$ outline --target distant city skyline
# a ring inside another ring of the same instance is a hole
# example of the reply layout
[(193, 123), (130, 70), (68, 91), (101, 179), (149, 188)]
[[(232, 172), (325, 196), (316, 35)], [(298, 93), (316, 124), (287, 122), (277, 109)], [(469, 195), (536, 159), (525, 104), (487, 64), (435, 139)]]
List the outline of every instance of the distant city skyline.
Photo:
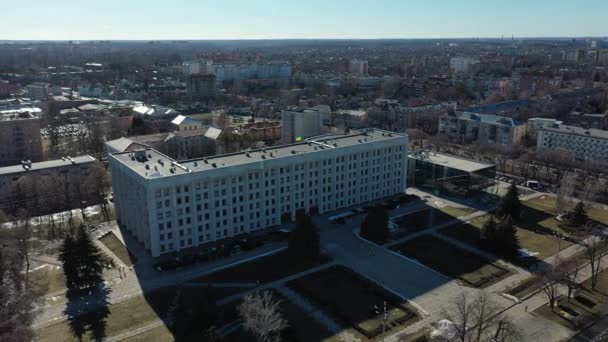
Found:
[(0, 24), (0, 40), (102, 40), (199, 39), (300, 39), (455, 38), (544, 37), (608, 37), (608, 28), (605, 24), (608, 2), (601, 0), (568, 1), (564, 0), (541, 0), (533, 1), (515, 0), (502, 2), (473, 0), (451, 1), (378, 0), (292, 1), (266, 0), (253, 1), (241, 0), (210, 1), (180, 0), (171, 2), (155, 0), (104, 1), (103, 5), (72, 0), (60, 0), (52, 1), (33, 0), (28, 2), (13, 2)]

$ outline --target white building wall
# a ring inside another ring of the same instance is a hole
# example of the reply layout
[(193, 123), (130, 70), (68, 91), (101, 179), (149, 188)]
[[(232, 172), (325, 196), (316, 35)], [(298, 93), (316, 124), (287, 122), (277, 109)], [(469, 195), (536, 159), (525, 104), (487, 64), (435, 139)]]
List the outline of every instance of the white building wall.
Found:
[(406, 187), (407, 153), (407, 136), (397, 136), (393, 139), (325, 150), (319, 152), (254, 162), (217, 169), (152, 179), (145, 179), (130, 170), (115, 159), (111, 158), (117, 218), (121, 225), (138, 237), (151, 252), (153, 256), (255, 231), (281, 224), (281, 214), (288, 213), (293, 220), (298, 209), (309, 211), (315, 206), (322, 213), (404, 192)]

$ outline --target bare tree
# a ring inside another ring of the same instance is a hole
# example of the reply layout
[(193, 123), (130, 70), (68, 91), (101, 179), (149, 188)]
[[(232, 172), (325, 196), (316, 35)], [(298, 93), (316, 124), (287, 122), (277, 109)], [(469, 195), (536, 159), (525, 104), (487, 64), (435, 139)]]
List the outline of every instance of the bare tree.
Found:
[(274, 298), (272, 292), (268, 291), (263, 292), (256, 292), (246, 295), (238, 309), (240, 315), (244, 322), (243, 326), (250, 331), (256, 336), (258, 341), (263, 342), (280, 341), (280, 332), (285, 329), (288, 325), (280, 310), (280, 301)]
[(0, 230), (0, 240), (2, 244), (0, 250), (0, 341), (14, 341), (19, 342), (32, 341), (33, 335), (30, 326), (33, 297), (26, 287), (25, 282), (25, 278), (26, 274), (23, 272), (24, 262), (23, 256), (17, 243), (18, 237), (13, 230)]
[(494, 337), (493, 341), (498, 342), (517, 341), (521, 341), (521, 333), (517, 326), (513, 322), (503, 319), (499, 319), (496, 325), (497, 327)]
[(563, 274), (562, 278), (568, 289), (567, 296), (568, 300), (570, 300), (575, 290), (578, 288), (579, 284), (577, 280), (579, 274), (582, 268), (583, 263), (580, 257), (575, 257), (559, 266)]
[(552, 269), (543, 273), (541, 277), (541, 282), (542, 286), (541, 289), (548, 299), (551, 310), (553, 311), (559, 297), (559, 282), (561, 279), (561, 275), (557, 270)]
[[(516, 330), (507, 319), (499, 314), (499, 308), (494, 301), (493, 302), (486, 292), (480, 291), (476, 298), (472, 300), (464, 293), (460, 294), (456, 299), (450, 311), (444, 310), (444, 316), (453, 323), (450, 332), (454, 339), (463, 342), (480, 342), (486, 339), (492, 334), (502, 337), (501, 341), (506, 341), (513, 336)], [(494, 327), (497, 327), (497, 331), (493, 333)]]
[(493, 326), (497, 323), (497, 314), (499, 310), (498, 306), (491, 300), (485, 291), (481, 291), (474, 302), (473, 316), (476, 333), (472, 341), (476, 342), (480, 342), (485, 333)]
[(568, 210), (570, 205), (570, 199), (574, 194), (577, 182), (575, 173), (570, 172), (566, 172), (562, 177), (559, 183), (560, 186), (557, 192), (556, 205), (556, 209), (559, 214)]
[(591, 281), (592, 289), (595, 290), (600, 271), (601, 271), (601, 264), (602, 258), (606, 255), (608, 251), (607, 247), (606, 242), (603, 238), (599, 236), (594, 232), (587, 240), (583, 242), (585, 249), (585, 254), (590, 266), (591, 270)]
[(16, 243), (17, 249), (21, 259), (25, 262), (25, 287), (26, 291), (29, 291), (29, 282), (30, 260), (30, 250), (29, 246), (32, 235), (30, 218), (28, 210), (23, 209), (18, 212), (17, 219), (17, 223), (15, 232), (16, 238)]

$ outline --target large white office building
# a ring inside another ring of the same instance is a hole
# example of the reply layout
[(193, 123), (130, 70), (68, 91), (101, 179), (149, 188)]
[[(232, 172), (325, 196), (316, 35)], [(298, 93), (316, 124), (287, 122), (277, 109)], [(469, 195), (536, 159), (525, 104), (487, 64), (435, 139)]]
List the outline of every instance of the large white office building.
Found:
[(130, 232), (155, 256), (275, 226), (295, 219), (296, 211), (303, 210), (312, 214), (327, 212), (404, 192), (406, 187), (407, 153), (408, 139), (405, 135), (374, 129), (338, 135), (330, 135), (294, 144), (178, 162), (152, 149), (113, 154), (110, 159), (117, 220), (122, 228)]
[(608, 160), (608, 131), (593, 129), (588, 129), (572, 126), (556, 124), (549, 127), (543, 127), (537, 131), (537, 149), (557, 149), (557, 148), (569, 150), (574, 152), (576, 158), (583, 159)]

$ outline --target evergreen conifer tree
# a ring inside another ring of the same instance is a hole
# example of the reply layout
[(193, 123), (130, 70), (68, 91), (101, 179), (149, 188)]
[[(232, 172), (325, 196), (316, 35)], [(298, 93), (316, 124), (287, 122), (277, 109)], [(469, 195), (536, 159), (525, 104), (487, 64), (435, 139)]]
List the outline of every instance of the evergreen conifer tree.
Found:
[(497, 217), (502, 219), (510, 215), (512, 219), (518, 220), (521, 216), (521, 210), (522, 206), (520, 201), (518, 192), (517, 188), (513, 183), (509, 188), (507, 193), (502, 200), (499, 207), (497, 208), (496, 213)]

